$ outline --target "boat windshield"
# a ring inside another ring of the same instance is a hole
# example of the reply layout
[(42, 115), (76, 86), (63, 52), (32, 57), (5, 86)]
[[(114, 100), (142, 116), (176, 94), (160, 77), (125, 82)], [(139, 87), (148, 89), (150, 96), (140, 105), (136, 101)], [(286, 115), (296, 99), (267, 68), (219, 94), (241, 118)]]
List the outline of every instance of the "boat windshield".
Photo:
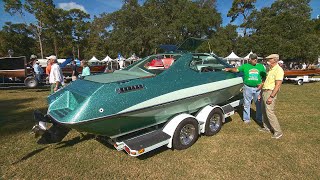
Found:
[(142, 72), (149, 73), (155, 75), (157, 75), (170, 68), (175, 62), (177, 60), (181, 57), (181, 54), (158, 54), (156, 55), (152, 55), (145, 58), (131, 65), (124, 69), (122, 70), (125, 70), (133, 72)]
[(211, 55), (203, 54), (193, 54), (193, 58), (189, 65), (191, 69), (192, 69), (199, 72), (212, 72), (221, 71), (225, 68), (230, 67), (227, 63), (222, 60), (221, 59)]

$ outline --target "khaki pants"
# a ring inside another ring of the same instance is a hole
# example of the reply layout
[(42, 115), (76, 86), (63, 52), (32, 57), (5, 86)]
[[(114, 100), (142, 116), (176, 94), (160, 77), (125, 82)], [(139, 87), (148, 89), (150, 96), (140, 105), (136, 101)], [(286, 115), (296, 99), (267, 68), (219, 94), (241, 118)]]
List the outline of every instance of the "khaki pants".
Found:
[(280, 125), (277, 118), (275, 114), (275, 104), (277, 96), (276, 95), (273, 99), (273, 101), (270, 105), (266, 104), (267, 99), (269, 98), (272, 92), (271, 90), (267, 91), (263, 90), (262, 98), (263, 103), (262, 104), (262, 112), (263, 116), (262, 118), (263, 122), (263, 126), (270, 129), (271, 130), (275, 133), (282, 133), (282, 131), (280, 127)]

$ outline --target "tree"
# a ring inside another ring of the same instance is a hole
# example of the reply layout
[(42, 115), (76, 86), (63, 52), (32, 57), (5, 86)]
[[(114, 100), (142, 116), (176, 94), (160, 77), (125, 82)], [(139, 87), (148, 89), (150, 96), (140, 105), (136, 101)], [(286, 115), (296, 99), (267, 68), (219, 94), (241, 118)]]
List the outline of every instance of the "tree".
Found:
[[(236, 45), (238, 37), (237, 30), (236, 32), (237, 26), (229, 24), (225, 27), (222, 27), (218, 28), (217, 32), (213, 34), (208, 43), (210, 44), (210, 50), (214, 52), (217, 55), (223, 57), (227, 56), (231, 51), (235, 51), (237, 45)], [(201, 47), (200, 51), (205, 52), (209, 52), (208, 45), (205, 43), (202, 44), (205, 46), (201, 46)]]
[(0, 33), (0, 57), (7, 56), (8, 54), (8, 50), (10, 49), (14, 50), (14, 55), (16, 56), (20, 56), (31, 55), (33, 52), (35, 45), (35, 40), (31, 37), (32, 33), (27, 27), (25, 24), (13, 24), (9, 22), (7, 22)]
[(21, 17), (25, 16), (24, 15), (23, 11), (26, 11), (34, 15), (37, 20), (37, 22), (33, 24), (30, 25), (30, 27), (33, 31), (36, 38), (38, 39), (41, 56), (43, 59), (43, 55), (42, 34), (44, 25), (51, 20), (54, 14), (54, 5), (52, 0), (25, 0), (24, 4), (22, 4), (21, 0), (6, 0), (4, 1), (5, 5), (5, 11), (10, 13), (12, 15), (18, 12)]
[(127, 0), (119, 11), (109, 14), (103, 14), (101, 17), (94, 20), (93, 24), (97, 25), (95, 29), (91, 29), (91, 33), (98, 34), (109, 45), (104, 49), (108, 49), (109, 53), (114, 56), (119, 52), (125, 52), (127, 56), (134, 52), (140, 55), (144, 56), (158, 51), (159, 44), (177, 44), (189, 37), (210, 37), (219, 27), (222, 21), (220, 16), (215, 7), (215, 0), (200, 0), (196, 1), (184, 0), (146, 0), (142, 6), (139, 5), (137, 0)]
[(244, 32), (243, 33), (245, 37), (247, 33), (247, 25), (248, 17), (250, 14), (255, 8), (254, 3), (257, 1), (255, 0), (234, 0), (232, 4), (232, 6), (227, 15), (229, 17), (231, 17), (231, 22), (234, 22), (239, 16), (240, 14), (243, 18), (243, 23), (239, 26), (244, 28)]
[(257, 47), (256, 49), (264, 55), (267, 55), (271, 53), (279, 53), (282, 59), (308, 61), (315, 59), (318, 53), (319, 46), (317, 42), (318, 37), (313, 33), (314, 26), (311, 20), (311, 9), (309, 5), (310, 0), (286, 0), (284, 1), (275, 1), (270, 7), (264, 8), (259, 11), (254, 12), (250, 17), (248, 24), (253, 30), (252, 38)]
[(77, 56), (79, 60), (80, 58), (80, 49), (81, 45), (84, 45), (84, 41), (85, 42), (89, 32), (89, 25), (90, 23), (86, 20), (90, 19), (90, 15), (78, 9), (73, 9), (68, 12), (68, 15), (71, 19), (72, 23), (71, 33), (73, 41), (77, 49)]

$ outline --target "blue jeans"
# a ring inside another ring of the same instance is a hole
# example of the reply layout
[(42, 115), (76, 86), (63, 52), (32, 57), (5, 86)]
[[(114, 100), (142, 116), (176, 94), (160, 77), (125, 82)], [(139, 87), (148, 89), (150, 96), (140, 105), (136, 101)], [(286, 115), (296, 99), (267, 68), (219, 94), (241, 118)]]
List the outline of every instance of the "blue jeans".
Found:
[(36, 74), (35, 76), (37, 81), (39, 82), (37, 83), (41, 83), (41, 74)]
[(244, 85), (243, 90), (244, 103), (243, 116), (243, 120), (246, 121), (250, 120), (250, 115), (251, 103), (252, 99), (254, 100), (256, 107), (256, 121), (260, 122), (261, 124), (262, 120), (261, 104), (261, 100), (259, 101), (258, 102), (258, 97), (261, 91), (260, 89), (259, 91), (257, 87), (251, 87)]

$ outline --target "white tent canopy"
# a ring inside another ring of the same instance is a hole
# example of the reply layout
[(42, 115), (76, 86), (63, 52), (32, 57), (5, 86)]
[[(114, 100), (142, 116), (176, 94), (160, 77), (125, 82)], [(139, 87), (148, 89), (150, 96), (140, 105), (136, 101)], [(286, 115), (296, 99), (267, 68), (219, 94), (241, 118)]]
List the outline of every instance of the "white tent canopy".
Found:
[(112, 61), (112, 57), (111, 59), (108, 55), (100, 62), (108, 62)]
[(246, 57), (245, 55), (244, 59), (249, 59), (249, 56), (254, 53), (251, 51), (250, 52)]
[(88, 62), (91, 63), (93, 63), (100, 62), (94, 55)]
[[(251, 54), (253, 54), (253, 52), (251, 50), (250, 53), (246, 56), (243, 58), (246, 60), (248, 60)], [(262, 57), (258, 57), (258, 59), (264, 59)]]
[(243, 59), (238, 56), (232, 51), (229, 56), (225, 57), (225, 59), (230, 60), (238, 60)]

